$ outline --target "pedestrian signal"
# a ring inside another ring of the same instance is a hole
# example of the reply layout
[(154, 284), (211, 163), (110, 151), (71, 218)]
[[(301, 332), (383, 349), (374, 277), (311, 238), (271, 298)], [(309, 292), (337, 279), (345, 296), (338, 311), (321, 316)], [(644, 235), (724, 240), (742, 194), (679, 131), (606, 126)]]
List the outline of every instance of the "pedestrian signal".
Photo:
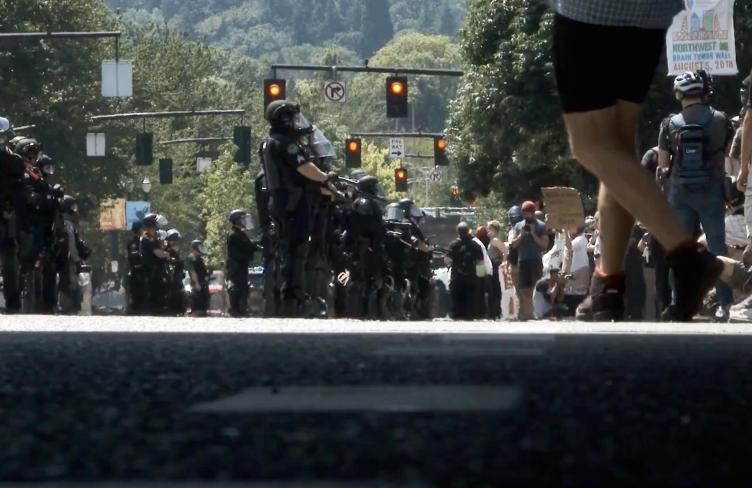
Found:
[(234, 143), (237, 147), (237, 151), (235, 155), (235, 161), (245, 165), (249, 165), (251, 161), (251, 128), (246, 126), (234, 126), (233, 139)]
[(345, 140), (345, 160), (347, 168), (357, 168), (361, 167), (361, 163), (362, 159), (361, 154), (362, 146), (361, 139), (355, 138), (350, 138)]
[(160, 185), (166, 185), (173, 183), (173, 159), (159, 159), (159, 169)]
[(399, 76), (395, 76), (386, 78), (386, 96), (387, 118), (404, 118), (408, 116), (408, 90), (407, 77)]
[(285, 99), (286, 95), (286, 80), (282, 79), (264, 79), (264, 109), (273, 101)]
[(141, 165), (149, 165), (153, 163), (153, 133), (138, 133), (136, 137), (136, 164)]
[(446, 153), (447, 145), (446, 139), (442, 136), (436, 136), (434, 139), (434, 160), (436, 166), (449, 166), (449, 161)]
[(408, 171), (404, 168), (397, 168), (394, 173), (395, 181), (395, 188), (397, 192), (408, 192)]
[(457, 185), (453, 185), (451, 188), (451, 194), (452, 198), (458, 199), (460, 196), (460, 189)]

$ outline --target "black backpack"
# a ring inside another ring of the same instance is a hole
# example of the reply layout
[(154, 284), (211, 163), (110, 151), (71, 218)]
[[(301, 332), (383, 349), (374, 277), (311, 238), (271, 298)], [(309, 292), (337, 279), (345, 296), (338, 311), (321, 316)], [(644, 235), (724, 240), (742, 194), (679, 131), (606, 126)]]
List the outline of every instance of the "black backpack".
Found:
[(708, 151), (709, 130), (714, 118), (714, 109), (707, 107), (700, 124), (687, 124), (682, 113), (671, 117), (671, 124), (674, 129), (674, 166), (673, 171), (675, 175), (674, 180), (678, 185), (693, 189), (707, 189), (711, 183), (713, 174), (712, 161), (712, 154)]
[(476, 260), (473, 251), (472, 246), (474, 243), (471, 239), (466, 242), (463, 242), (459, 250), (459, 259), (454, 264), (458, 273), (465, 276), (476, 276)]

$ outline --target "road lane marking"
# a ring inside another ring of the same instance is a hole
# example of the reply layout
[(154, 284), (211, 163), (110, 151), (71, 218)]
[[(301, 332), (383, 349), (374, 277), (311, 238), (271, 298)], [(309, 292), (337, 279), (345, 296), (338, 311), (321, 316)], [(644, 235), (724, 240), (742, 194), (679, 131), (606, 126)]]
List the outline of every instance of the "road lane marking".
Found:
[(210, 414), (252, 413), (314, 413), (371, 412), (394, 413), (502, 411), (513, 408), (521, 399), (521, 391), (517, 388), (505, 386), (401, 385), (397, 386), (316, 386), (264, 387), (247, 389), (235, 395), (218, 400), (199, 404), (189, 408), (190, 412)]

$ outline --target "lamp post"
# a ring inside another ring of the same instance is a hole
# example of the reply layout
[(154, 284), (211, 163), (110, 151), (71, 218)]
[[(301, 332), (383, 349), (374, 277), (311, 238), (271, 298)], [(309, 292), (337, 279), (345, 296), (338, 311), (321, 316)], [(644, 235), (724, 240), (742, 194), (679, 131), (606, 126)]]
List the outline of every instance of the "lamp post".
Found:
[(145, 194), (145, 199), (147, 202), (150, 201), (150, 193), (152, 186), (152, 185), (148, 177), (143, 180), (142, 184), (142, 188)]

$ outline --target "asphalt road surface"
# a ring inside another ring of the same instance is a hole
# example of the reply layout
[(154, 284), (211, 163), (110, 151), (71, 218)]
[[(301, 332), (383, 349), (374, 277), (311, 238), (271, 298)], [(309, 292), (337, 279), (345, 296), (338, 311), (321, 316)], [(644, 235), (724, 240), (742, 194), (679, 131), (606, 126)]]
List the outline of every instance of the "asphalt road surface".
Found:
[(617, 484), (693, 486), (748, 485), (752, 439), (752, 326), (705, 324), (622, 324), (393, 322), (67, 317), (0, 317), (0, 481), (37, 481), (45, 485), (81, 486), (93, 482), (114, 486), (233, 486), (240, 481), (255, 486), (339, 487), (556, 485), (605, 486)]

